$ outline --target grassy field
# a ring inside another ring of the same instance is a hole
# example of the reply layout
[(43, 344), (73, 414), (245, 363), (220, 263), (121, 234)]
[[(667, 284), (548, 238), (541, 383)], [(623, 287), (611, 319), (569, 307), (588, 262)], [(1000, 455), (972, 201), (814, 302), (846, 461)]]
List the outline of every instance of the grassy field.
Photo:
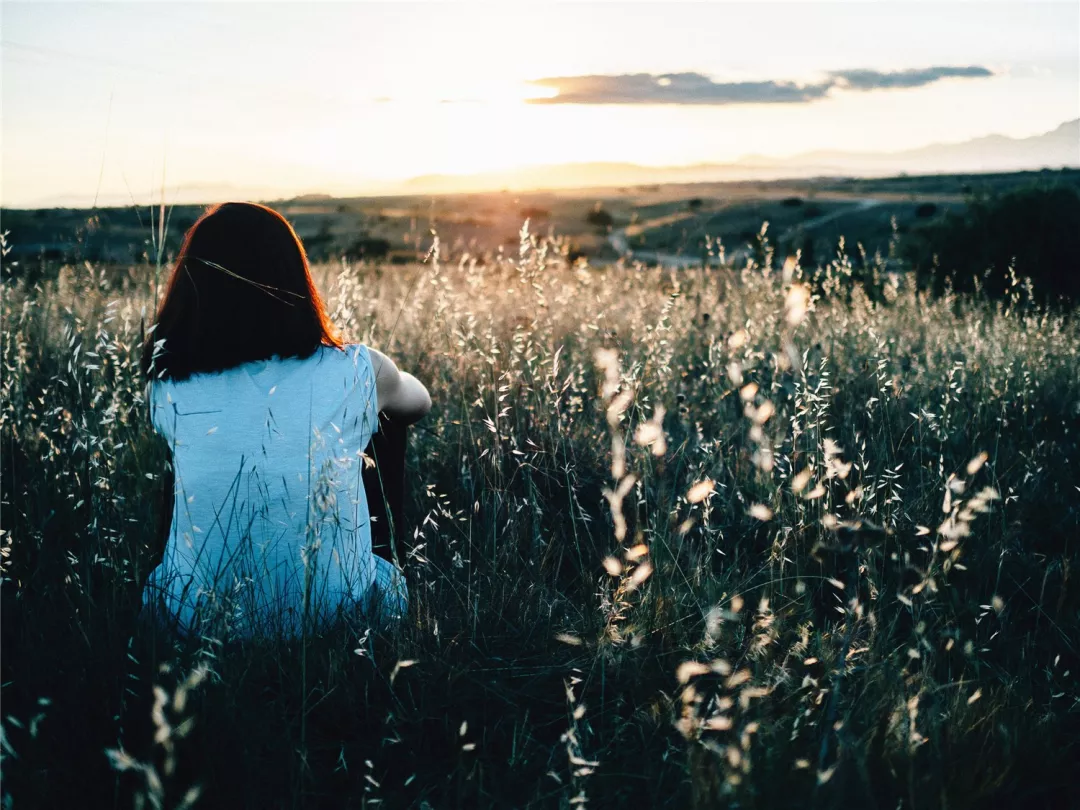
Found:
[(406, 624), (394, 636), (337, 631), (299, 643), (270, 640), (242, 645), (205, 638), (178, 648), (135, 622), (141, 582), (156, 561), (165, 449), (149, 429), (136, 356), (154, 303), (154, 269), (76, 264), (32, 285), (5, 275), (2, 362), (2, 698), (5, 807), (569, 807), (574, 806), (947, 808), (1065, 806), (1075, 801), (1078, 746), (1080, 454), (1080, 326), (1074, 313), (1044, 312), (1030, 304), (1020, 283), (1007, 301), (928, 296), (876, 263), (858, 284), (843, 254), (820, 267), (669, 270), (571, 267), (567, 243), (523, 235), (498, 261), (439, 261), (408, 265), (322, 264), (315, 269), (335, 319), (348, 336), (389, 352), (430, 387), (436, 407), (413, 433), (409, 451), (412, 607)]
[[(528, 217), (533, 232), (564, 236), (572, 255), (586, 257), (593, 265), (614, 263), (626, 250), (616, 250), (611, 237), (624, 232), (626, 248), (645, 255), (655, 252), (701, 260), (711, 246), (723, 245), (729, 258), (756, 243), (763, 221), (770, 222), (769, 238), (779, 251), (813, 253), (811, 264), (831, 260), (840, 236), (844, 236), (856, 264), (863, 264), (862, 254), (887, 253), (891, 241), (943, 216), (948, 211), (962, 211), (972, 196), (1002, 193), (1040, 183), (1080, 188), (1080, 169), (1058, 171), (878, 178), (834, 178), (648, 185), (631, 187), (361, 198), (337, 198), (315, 195), (270, 203), (291, 221), (313, 258), (327, 262), (343, 255), (394, 264), (417, 263), (429, 248), (431, 229), (439, 231), (446, 255), (468, 254), (486, 263), (516, 256), (520, 224)], [(130, 264), (170, 257), (203, 209), (196, 205), (179, 205), (166, 209), (159, 223), (156, 210), (135, 208), (3, 210), (2, 217), (13, 248), (13, 257), (32, 269), (42, 258), (49, 262)], [(589, 219), (599, 208), (610, 217), (609, 227)]]

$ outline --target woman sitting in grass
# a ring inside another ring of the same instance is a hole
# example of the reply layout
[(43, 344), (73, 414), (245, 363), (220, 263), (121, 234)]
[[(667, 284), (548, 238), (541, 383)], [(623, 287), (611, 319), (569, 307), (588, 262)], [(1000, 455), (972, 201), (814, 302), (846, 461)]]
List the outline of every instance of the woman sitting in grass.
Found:
[(142, 356), (153, 428), (170, 443), (174, 479), (171, 519), (162, 562), (151, 574), (144, 591), (144, 608), (185, 634), (293, 635), (323, 627), (340, 616), (400, 617), (407, 608), (407, 593), (401, 569), (372, 551), (371, 511), (364, 485), (365, 450), (379, 428), (379, 413), (396, 430), (425, 416), (432, 404), (426, 388), (382, 353), (361, 344), (344, 344), (329, 320), (312, 281), (304, 248), (288, 222), (274, 210), (257, 204), (227, 203), (208, 210), (188, 231)]

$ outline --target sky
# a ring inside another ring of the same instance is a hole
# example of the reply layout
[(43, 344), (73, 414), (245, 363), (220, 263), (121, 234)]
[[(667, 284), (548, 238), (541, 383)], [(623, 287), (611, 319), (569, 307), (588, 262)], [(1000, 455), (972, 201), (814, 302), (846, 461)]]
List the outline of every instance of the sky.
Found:
[(908, 2), (516, 3), (422, 3), (0, 2), (2, 77), (2, 203), (8, 207), (66, 201), (111, 203), (177, 201), (192, 193), (366, 193), (418, 175), (492, 172), (532, 165), (616, 160), (658, 167), (732, 161), (747, 155), (785, 156), (821, 149), (892, 151), (998, 133), (1018, 138), (1039, 134), (1080, 116), (1080, 2)]

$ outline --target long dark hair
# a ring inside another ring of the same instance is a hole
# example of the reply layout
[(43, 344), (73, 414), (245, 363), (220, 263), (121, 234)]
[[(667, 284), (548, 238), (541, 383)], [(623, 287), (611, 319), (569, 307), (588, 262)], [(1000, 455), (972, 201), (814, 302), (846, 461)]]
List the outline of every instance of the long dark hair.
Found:
[(341, 339), (327, 316), (320, 297), (312, 281), (305, 250), (293, 229), (280, 213), (259, 204), (229, 202), (209, 208), (187, 233), (157, 313), (155, 326), (143, 345), (142, 370), (149, 377), (182, 380), (196, 373), (222, 371), (247, 362), (266, 359), (311, 356), (320, 345), (342, 347)]

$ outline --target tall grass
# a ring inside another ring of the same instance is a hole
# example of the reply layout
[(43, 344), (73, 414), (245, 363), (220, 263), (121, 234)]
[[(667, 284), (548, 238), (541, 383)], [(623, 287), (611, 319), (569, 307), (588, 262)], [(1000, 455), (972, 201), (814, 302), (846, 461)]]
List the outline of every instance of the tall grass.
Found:
[(173, 642), (136, 622), (141, 582), (160, 556), (160, 491), (168, 452), (150, 430), (136, 356), (154, 303), (146, 271), (73, 266), (32, 287), (5, 277), (2, 363), (3, 791), (9, 806), (452, 807), (598, 806), (969, 807), (1054, 804), (1069, 797), (1077, 752), (1080, 601), (1076, 587), (1080, 424), (1080, 328), (1074, 315), (1042, 311), (1018, 292), (1005, 302), (924, 294), (879, 263), (857, 284), (843, 251), (826, 267), (664, 269), (568, 265), (564, 244), (523, 232), (517, 258), (439, 257), (414, 267), (335, 264), (317, 268), (335, 319), (348, 336), (388, 351), (429, 386), (436, 405), (409, 445), (412, 609), (398, 633), (335, 631), (299, 642)]

